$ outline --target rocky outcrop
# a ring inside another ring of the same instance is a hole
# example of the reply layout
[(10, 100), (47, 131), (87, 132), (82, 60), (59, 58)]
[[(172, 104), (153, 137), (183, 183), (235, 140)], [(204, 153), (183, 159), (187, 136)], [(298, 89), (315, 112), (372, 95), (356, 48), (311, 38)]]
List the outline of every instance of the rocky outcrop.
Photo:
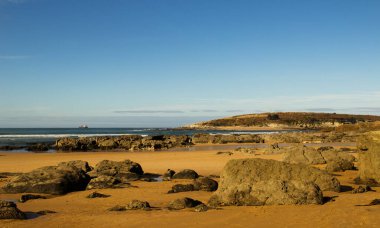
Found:
[(200, 133), (198, 134), (194, 134), (192, 137), (192, 142), (196, 144), (200, 144), (209, 143), (216, 144), (237, 143), (262, 143), (265, 141), (264, 140), (261, 136), (253, 134), (242, 134), (218, 135), (204, 134)]
[(4, 201), (0, 200), (0, 219), (26, 219), (26, 215), (21, 211), (18, 209), (15, 203), (11, 202)]
[(214, 206), (221, 205), (272, 205), (295, 204), (323, 204), (323, 199), (322, 190), (340, 191), (340, 185), (337, 179), (326, 172), (306, 165), (298, 164), (291, 164), (272, 160), (256, 159), (241, 159), (237, 160), (231, 160), (227, 163), (222, 172), (218, 190), (214, 193), (210, 199), (209, 204)]
[(380, 140), (371, 135), (367, 135), (369, 136), (364, 137), (358, 142), (358, 146), (361, 150), (359, 153), (359, 177), (362, 182), (369, 182), (373, 185), (380, 185)]
[(57, 140), (55, 146), (58, 151), (80, 151), (103, 150), (153, 150), (168, 149), (174, 147), (180, 147), (192, 145), (191, 137), (184, 135), (180, 135), (176, 136), (172, 135), (167, 135), (149, 136), (143, 137), (139, 135), (122, 135), (124, 136), (110, 137), (112, 136), (92, 137), (68, 138), (62, 138)]
[(56, 166), (50, 166), (39, 168), (27, 173), (22, 174), (13, 178), (2, 187), (2, 191), (6, 193), (37, 193), (54, 194), (59, 195), (68, 193), (68, 192), (84, 190), (89, 182), (91, 178), (81, 169), (79, 169), (74, 166), (62, 165)]
[(87, 173), (88, 172), (94, 169), (92, 168), (94, 167), (89, 166), (88, 162), (80, 160), (73, 160), (75, 161), (62, 162), (57, 165), (64, 167), (62, 166), (74, 167), (79, 169), (82, 170)]

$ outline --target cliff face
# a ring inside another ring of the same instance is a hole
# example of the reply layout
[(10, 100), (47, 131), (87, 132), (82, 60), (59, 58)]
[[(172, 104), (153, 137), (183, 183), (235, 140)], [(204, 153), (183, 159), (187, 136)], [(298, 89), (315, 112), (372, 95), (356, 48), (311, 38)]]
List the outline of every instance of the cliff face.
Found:
[(334, 127), (346, 124), (352, 124), (364, 122), (369, 122), (380, 121), (380, 116), (362, 115), (339, 114), (333, 113), (316, 113), (294, 112), (280, 112), (276, 113), (271, 113), (251, 114), (235, 116), (203, 122), (192, 124), (184, 127), (191, 128), (215, 128), (242, 127), (272, 128), (275, 129), (312, 129), (324, 127)]

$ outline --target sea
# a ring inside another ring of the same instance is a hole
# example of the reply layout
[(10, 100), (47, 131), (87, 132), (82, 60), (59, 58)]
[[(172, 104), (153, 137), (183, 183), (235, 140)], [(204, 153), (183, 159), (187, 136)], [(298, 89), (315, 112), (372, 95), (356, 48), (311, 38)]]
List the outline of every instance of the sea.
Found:
[(213, 130), (188, 130), (168, 128), (0, 128), (0, 146), (25, 146), (36, 143), (54, 143), (57, 139), (65, 137), (79, 137), (102, 136), (138, 135), (146, 136), (159, 135), (192, 135), (197, 133), (220, 134), (265, 134), (278, 133), (279, 131), (262, 130), (258, 131), (247, 131)]

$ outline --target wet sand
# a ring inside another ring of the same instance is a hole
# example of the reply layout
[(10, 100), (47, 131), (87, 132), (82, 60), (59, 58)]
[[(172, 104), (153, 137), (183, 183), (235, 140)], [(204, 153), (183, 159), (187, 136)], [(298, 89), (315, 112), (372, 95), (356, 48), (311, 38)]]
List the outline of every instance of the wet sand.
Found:
[[(56, 214), (50, 214), (23, 221), (6, 220), (0, 221), (0, 227), (141, 227), (298, 227), (379, 227), (380, 206), (354, 206), (360, 204), (367, 204), (372, 200), (380, 197), (380, 188), (373, 188), (378, 192), (370, 192), (362, 194), (352, 194), (348, 187), (353, 186), (353, 179), (357, 176), (357, 171), (339, 172), (337, 177), (347, 190), (341, 193), (325, 192), (324, 196), (337, 196), (333, 202), (329, 202), (323, 205), (266, 206), (250, 207), (224, 207), (220, 210), (211, 210), (202, 213), (198, 213), (191, 210), (171, 211), (165, 209), (170, 200), (187, 196), (207, 203), (212, 193), (206, 192), (188, 192), (172, 194), (166, 194), (175, 183), (186, 183), (190, 181), (152, 182), (135, 181), (131, 183), (137, 188), (112, 189), (97, 190), (98, 192), (111, 195), (109, 198), (91, 199), (85, 197), (93, 191), (72, 192), (66, 195), (48, 199), (32, 200), (25, 203), (18, 203), (18, 207), (23, 211), (30, 212), (36, 212), (42, 210), (49, 210), (56, 211)], [(28, 153), (0, 153), (0, 172), (25, 172), (47, 165), (55, 165), (61, 161), (78, 160), (84, 160), (93, 165), (104, 159), (117, 160), (131, 159), (141, 164), (145, 172), (162, 174), (169, 168), (177, 171), (186, 168), (195, 169), (200, 175), (218, 175), (227, 161), (231, 159), (246, 158), (259, 158), (281, 160), (283, 155), (253, 155), (238, 153), (231, 155), (215, 155), (219, 150), (205, 150), (201, 147), (194, 151), (128, 152), (46, 153), (42, 154)], [(153, 207), (162, 208), (149, 211), (135, 211), (113, 212), (107, 211), (107, 209), (118, 204), (125, 205), (132, 199), (147, 200)], [(17, 200), (21, 194), (0, 194), (0, 199), (10, 199)], [(5, 182), (0, 178), (0, 186)]]

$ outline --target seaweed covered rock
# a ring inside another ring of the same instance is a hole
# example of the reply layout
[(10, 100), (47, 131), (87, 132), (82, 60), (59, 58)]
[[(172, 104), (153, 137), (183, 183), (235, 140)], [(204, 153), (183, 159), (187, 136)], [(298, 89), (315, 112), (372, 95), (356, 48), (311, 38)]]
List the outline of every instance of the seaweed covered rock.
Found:
[(218, 187), (218, 182), (210, 178), (206, 177), (200, 177), (195, 180), (193, 186), (194, 184), (194, 189), (200, 191), (210, 191), (208, 192), (216, 191)]
[(221, 205), (271, 205), (294, 204), (323, 204), (323, 199), (322, 190), (340, 191), (340, 185), (337, 179), (326, 172), (306, 165), (298, 164), (291, 164), (272, 160), (256, 159), (241, 159), (237, 160), (230, 160), (223, 169), (218, 189), (210, 199), (209, 204), (214, 206)]

